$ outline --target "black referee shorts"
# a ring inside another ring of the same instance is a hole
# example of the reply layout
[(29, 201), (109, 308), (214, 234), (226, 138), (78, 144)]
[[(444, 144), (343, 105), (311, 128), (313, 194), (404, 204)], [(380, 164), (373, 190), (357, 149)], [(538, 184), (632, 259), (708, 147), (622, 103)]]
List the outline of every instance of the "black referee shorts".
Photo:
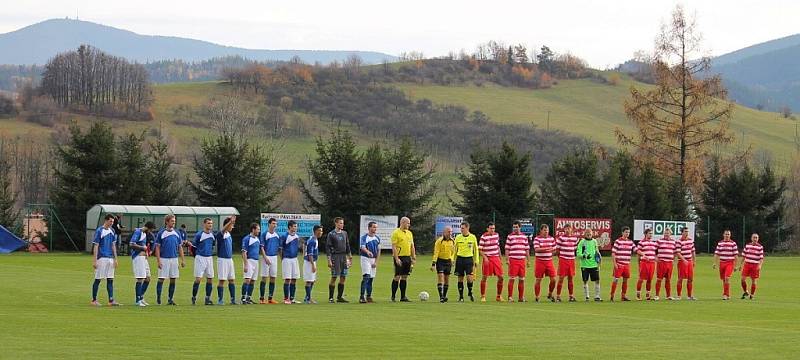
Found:
[(474, 262), (472, 257), (457, 257), (455, 267), (455, 275), (460, 276), (473, 275), (474, 269)]
[(397, 276), (410, 275), (411, 271), (411, 264), (412, 264), (410, 256), (398, 256), (401, 263), (399, 266), (395, 261), (394, 266), (394, 275)]
[(449, 275), (451, 274), (452, 262), (450, 259), (437, 259), (436, 264), (436, 272), (440, 274)]

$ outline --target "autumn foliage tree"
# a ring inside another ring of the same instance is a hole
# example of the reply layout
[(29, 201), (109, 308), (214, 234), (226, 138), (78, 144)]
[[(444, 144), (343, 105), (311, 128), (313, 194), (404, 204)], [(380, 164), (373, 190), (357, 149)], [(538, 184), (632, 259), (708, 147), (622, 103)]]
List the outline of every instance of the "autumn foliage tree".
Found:
[(701, 38), (694, 19), (688, 18), (682, 6), (677, 6), (673, 12), (670, 21), (664, 25), (656, 41), (656, 50), (653, 62), (655, 88), (647, 89), (631, 87), (631, 96), (624, 104), (625, 113), (636, 129), (632, 134), (617, 128), (615, 133), (620, 144), (634, 147), (638, 156), (652, 160), (663, 174), (678, 174), (681, 186), (692, 186), (696, 188), (702, 181), (703, 164), (712, 145), (729, 143), (733, 140), (728, 128), (733, 104), (725, 101), (726, 93), (719, 76), (705, 76), (710, 67), (710, 57), (698, 57)]

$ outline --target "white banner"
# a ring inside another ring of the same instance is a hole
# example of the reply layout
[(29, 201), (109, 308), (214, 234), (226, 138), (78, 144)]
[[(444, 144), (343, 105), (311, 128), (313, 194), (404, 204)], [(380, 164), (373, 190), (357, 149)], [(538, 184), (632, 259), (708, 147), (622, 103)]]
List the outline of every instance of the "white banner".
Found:
[(633, 237), (636, 242), (644, 238), (644, 229), (653, 229), (653, 238), (656, 239), (663, 237), (665, 229), (671, 229), (674, 238), (679, 238), (684, 227), (688, 227), (690, 236), (693, 240), (695, 237), (695, 223), (687, 221), (659, 220), (634, 220)]
[(376, 235), (381, 239), (380, 248), (383, 250), (392, 248), (391, 239), (392, 232), (398, 227), (399, 221), (399, 217), (394, 215), (360, 215), (360, 228), (359, 239), (364, 235), (368, 233), (368, 226), (369, 222), (375, 222), (378, 227)]

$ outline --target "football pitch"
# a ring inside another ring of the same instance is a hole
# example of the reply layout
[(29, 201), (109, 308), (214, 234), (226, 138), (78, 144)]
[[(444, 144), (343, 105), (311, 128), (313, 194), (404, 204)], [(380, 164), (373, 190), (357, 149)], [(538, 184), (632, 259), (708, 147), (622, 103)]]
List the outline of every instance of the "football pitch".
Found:
[[(122, 257), (115, 279), (115, 296), (125, 306), (96, 308), (89, 305), (93, 275), (90, 256), (73, 254), (16, 254), (0, 257), (0, 320), (0, 358), (243, 358), (496, 358), (505, 357), (528, 358), (728, 358), (797, 358), (800, 351), (800, 290), (796, 277), (800, 257), (766, 257), (755, 301), (740, 299), (739, 272), (732, 277), (732, 301), (720, 301), (721, 285), (709, 256), (698, 258), (694, 290), (699, 301), (609, 303), (610, 267), (601, 267), (603, 303), (584, 303), (579, 281), (575, 286), (578, 303), (494, 303), (495, 279), (490, 279), (487, 287), (490, 303), (457, 303), (456, 278), (451, 277), (450, 303), (440, 304), (437, 300), (435, 274), (428, 269), (430, 255), (422, 256), (409, 280), (409, 295), (413, 303), (390, 303), (391, 256), (383, 256), (375, 283), (375, 304), (357, 304), (360, 280), (357, 258), (345, 292), (350, 304), (327, 304), (327, 276), (315, 284), (314, 295), (319, 305), (190, 306), (193, 258), (187, 258), (187, 267), (182, 269), (176, 292), (177, 307), (157, 306), (142, 308), (132, 306), (134, 291), (130, 257)], [(526, 298), (533, 300), (533, 280), (529, 277), (526, 282)], [(145, 299), (155, 305), (155, 283), (149, 289)], [(238, 294), (241, 284), (241, 260), (236, 258)], [(431, 294), (431, 301), (420, 302), (417, 295), (424, 290)], [(104, 303), (107, 299), (103, 282), (97, 299)], [(633, 299), (636, 274), (627, 293)], [(320, 275), (325, 274), (324, 255), (320, 260)], [(301, 299), (305, 290), (298, 282), (298, 294)], [(278, 284), (275, 294), (282, 298), (282, 287)], [(258, 297), (258, 285), (253, 294)]]

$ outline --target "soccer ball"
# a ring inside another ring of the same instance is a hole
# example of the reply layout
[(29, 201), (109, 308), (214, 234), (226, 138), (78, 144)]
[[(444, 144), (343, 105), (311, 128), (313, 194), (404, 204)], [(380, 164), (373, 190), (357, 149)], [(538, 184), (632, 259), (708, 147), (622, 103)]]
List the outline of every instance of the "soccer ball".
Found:
[(426, 301), (428, 300), (430, 295), (426, 291), (422, 291), (421, 293), (420, 291), (419, 297), (420, 301)]

